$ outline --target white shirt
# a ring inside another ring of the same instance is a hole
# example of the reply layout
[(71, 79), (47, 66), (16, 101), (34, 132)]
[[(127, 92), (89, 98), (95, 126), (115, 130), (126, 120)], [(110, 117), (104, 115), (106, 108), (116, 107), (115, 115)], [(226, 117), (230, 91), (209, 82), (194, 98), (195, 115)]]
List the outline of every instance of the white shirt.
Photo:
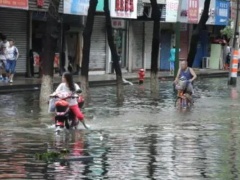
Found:
[(6, 51), (9, 46), (9, 42), (7, 40), (6, 42), (0, 41), (0, 60), (6, 60)]
[[(66, 83), (61, 83), (57, 88), (55, 91), (55, 93), (63, 93), (69, 95), (67, 96), (72, 95), (72, 92), (69, 88)], [(70, 98), (66, 100), (68, 101), (66, 102), (68, 102), (70, 106), (76, 105), (78, 104), (77, 99), (78, 98)], [(75, 90), (79, 90), (80, 88), (75, 82), (74, 86), (75, 84)]]
[(6, 59), (9, 60), (17, 60), (18, 56), (19, 53), (17, 48), (14, 46), (10, 47), (7, 47), (6, 54)]

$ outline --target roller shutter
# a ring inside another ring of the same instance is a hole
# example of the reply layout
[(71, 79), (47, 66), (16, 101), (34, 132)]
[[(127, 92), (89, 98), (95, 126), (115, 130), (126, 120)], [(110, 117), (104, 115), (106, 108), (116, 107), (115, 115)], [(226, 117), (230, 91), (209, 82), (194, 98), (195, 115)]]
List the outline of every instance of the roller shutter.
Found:
[(145, 39), (144, 43), (145, 51), (144, 49), (145, 55), (144, 59), (145, 61), (145, 67), (146, 69), (150, 69), (151, 67), (151, 59), (152, 43), (153, 27), (153, 22), (145, 22), (145, 30), (144, 28), (145, 32)]
[(132, 49), (133, 53), (132, 54), (133, 70), (140, 69), (138, 68), (143, 68), (143, 54), (144, 46), (143, 48), (144, 32), (144, 22), (138, 21), (132, 21), (132, 37)]
[(89, 69), (92, 70), (104, 70), (105, 72), (106, 62), (106, 36), (105, 21), (105, 17), (96, 16), (94, 22), (93, 30), (91, 40), (90, 60)]
[(17, 62), (16, 71), (18, 73), (25, 73), (26, 71), (27, 52), (28, 50), (27, 42), (28, 44), (27, 37), (27, 22), (28, 18), (26, 17), (28, 16), (27, 11), (19, 10), (15, 9), (1, 8), (0, 11), (0, 32), (7, 35), (8, 39), (13, 39), (15, 40), (15, 44), (18, 49), (20, 54), (19, 58)]

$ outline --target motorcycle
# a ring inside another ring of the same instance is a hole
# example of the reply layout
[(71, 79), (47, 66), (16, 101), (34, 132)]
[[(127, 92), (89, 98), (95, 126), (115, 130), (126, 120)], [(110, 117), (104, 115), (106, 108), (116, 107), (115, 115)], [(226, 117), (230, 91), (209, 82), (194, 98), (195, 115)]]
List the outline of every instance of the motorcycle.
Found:
[(177, 91), (177, 97), (175, 103), (175, 108), (178, 105), (179, 108), (185, 108), (190, 107), (192, 106), (194, 101), (193, 100), (192, 95), (193, 94), (189, 93), (188, 88), (188, 83), (189, 83), (187, 79), (185, 77), (181, 77), (176, 85), (176, 87), (175, 87)]
[[(74, 114), (70, 109), (69, 104), (67, 101), (67, 99), (74, 98), (78, 99), (78, 105), (80, 109), (83, 107), (84, 103), (84, 99), (81, 94), (81, 92), (83, 91), (79, 90), (70, 95), (67, 93), (60, 93), (52, 95), (49, 97), (55, 100), (54, 107), (55, 105), (55, 116), (54, 118), (56, 131), (59, 131), (63, 129), (63, 128), (70, 129), (77, 129), (78, 123), (79, 125), (79, 120), (77, 120)], [(84, 121), (81, 121), (83, 125), (87, 130), (88, 128)]]

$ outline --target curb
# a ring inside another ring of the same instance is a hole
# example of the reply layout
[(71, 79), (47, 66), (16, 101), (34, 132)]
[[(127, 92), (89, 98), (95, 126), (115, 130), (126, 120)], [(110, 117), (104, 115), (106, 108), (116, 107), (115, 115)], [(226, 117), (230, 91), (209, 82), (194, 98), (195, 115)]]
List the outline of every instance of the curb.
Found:
[[(15, 92), (32, 91), (39, 91), (41, 86), (41, 84), (37, 83), (35, 84), (25, 84), (11, 85), (1, 86), (0, 91), (0, 93), (11, 93)], [(197, 73), (198, 78), (224, 78), (228, 77), (229, 72), (218, 72), (214, 73)], [(89, 83), (89, 87), (96, 87), (111, 86), (116, 85), (116, 80), (112, 79), (114, 80), (96, 81), (90, 81)], [(167, 81), (174, 80), (174, 77), (172, 76), (160, 76), (159, 79), (161, 81)], [(137, 84), (138, 83), (138, 79), (137, 77), (135, 78), (126, 78), (126, 80), (132, 82), (133, 84)], [(54, 82), (54, 87), (56, 87), (59, 83)], [(148, 80), (150, 79), (149, 75), (147, 78), (146, 76), (146, 80)], [(79, 83), (79, 81), (75, 81), (78, 83)]]

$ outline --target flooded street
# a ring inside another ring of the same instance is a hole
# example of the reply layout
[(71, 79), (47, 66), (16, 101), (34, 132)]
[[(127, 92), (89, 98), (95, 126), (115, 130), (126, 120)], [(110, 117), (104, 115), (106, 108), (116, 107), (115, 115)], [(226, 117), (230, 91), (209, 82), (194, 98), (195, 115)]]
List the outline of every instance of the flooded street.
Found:
[[(0, 107), (1, 114), (0, 139), (0, 179), (50, 179), (63, 180), (80, 179), (93, 180), (104, 179), (145, 180), (149, 179), (166, 180), (197, 180), (206, 179), (234, 180), (240, 179), (240, 86), (236, 88), (227, 87), (227, 79), (223, 78), (197, 80), (195, 87), (195, 105), (190, 111), (182, 112), (174, 107), (175, 98), (171, 82), (160, 82), (160, 95), (158, 100), (150, 98), (149, 84), (142, 86), (125, 86), (125, 101), (123, 105), (117, 105), (115, 95), (115, 87), (100, 87), (91, 89), (91, 103), (84, 111), (91, 129), (86, 131), (81, 125), (79, 130), (62, 132), (58, 137), (54, 132), (52, 117), (47, 112), (40, 109), (38, 105), (38, 92), (17, 93), (0, 95), (1, 100)], [(52, 149), (61, 149), (68, 148), (72, 156), (93, 156), (93, 161), (82, 162), (77, 161), (62, 163), (48, 163), (34, 159), (35, 154), (45, 152)]]

